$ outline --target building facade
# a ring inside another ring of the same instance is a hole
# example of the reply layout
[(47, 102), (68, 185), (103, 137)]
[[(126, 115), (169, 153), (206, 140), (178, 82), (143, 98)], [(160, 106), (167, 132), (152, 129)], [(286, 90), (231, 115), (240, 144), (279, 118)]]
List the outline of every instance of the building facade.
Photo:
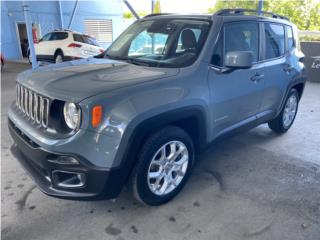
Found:
[[(101, 43), (103, 47), (107, 47), (125, 28), (125, 24), (123, 20), (123, 12), (121, 0), (109, 0), (75, 1), (51, 0), (53, 1), (1, 1), (1, 53), (3, 53), (6, 59), (22, 59), (25, 55), (28, 46), (23, 5), (28, 5), (30, 15), (33, 26), (33, 34), (39, 39), (45, 34), (56, 29), (69, 28), (76, 31), (93, 35)], [(69, 27), (71, 16), (75, 8), (75, 14), (71, 26)]]

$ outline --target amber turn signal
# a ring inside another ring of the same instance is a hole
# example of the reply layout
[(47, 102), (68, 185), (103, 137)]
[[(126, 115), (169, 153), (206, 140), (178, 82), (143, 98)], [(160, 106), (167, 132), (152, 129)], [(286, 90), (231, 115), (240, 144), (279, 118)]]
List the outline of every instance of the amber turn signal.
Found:
[(91, 122), (93, 127), (98, 127), (100, 124), (102, 120), (103, 111), (102, 110), (102, 106), (98, 105), (92, 108), (92, 120)]

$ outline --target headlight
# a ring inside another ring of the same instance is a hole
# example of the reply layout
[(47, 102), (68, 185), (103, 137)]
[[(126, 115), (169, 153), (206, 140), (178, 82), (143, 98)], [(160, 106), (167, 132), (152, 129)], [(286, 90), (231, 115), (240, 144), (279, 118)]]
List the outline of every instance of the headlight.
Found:
[(64, 112), (64, 118), (67, 125), (70, 129), (74, 130), (79, 127), (81, 116), (81, 112), (79, 107), (75, 104), (70, 102), (66, 102), (64, 105), (63, 114)]

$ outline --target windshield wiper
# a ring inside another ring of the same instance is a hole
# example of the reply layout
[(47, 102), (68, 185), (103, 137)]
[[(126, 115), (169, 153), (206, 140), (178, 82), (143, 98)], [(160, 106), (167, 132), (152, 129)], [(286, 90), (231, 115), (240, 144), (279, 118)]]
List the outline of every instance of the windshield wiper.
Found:
[(129, 56), (126, 60), (127, 62), (133, 64), (143, 66), (150, 66), (150, 64), (143, 61), (140, 61), (136, 59), (132, 58), (129, 58)]

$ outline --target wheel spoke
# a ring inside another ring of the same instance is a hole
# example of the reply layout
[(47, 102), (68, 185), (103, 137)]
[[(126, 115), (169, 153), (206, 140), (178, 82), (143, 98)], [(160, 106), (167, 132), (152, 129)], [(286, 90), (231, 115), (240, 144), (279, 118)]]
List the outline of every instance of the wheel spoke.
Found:
[(160, 183), (164, 176), (162, 173), (156, 178), (156, 181), (152, 184), (151, 185), (153, 186), (153, 190), (156, 191), (160, 188), (159, 187)]
[(160, 171), (154, 172), (149, 172), (149, 178), (152, 179), (156, 179), (154, 178), (158, 179), (160, 176), (161, 178), (162, 171), (158, 170)]
[(178, 161), (174, 162), (175, 166), (177, 166), (181, 167), (184, 163), (188, 161), (188, 156), (187, 155), (183, 155), (181, 159)]
[(175, 156), (177, 151), (176, 150), (176, 144), (177, 143), (174, 142), (170, 143), (170, 153), (167, 157), (168, 160), (170, 160), (174, 159)]
[(160, 189), (159, 190), (160, 194), (164, 194), (167, 189), (169, 186), (169, 182), (166, 176), (164, 176), (163, 180), (164, 178), (164, 180), (162, 185)]
[(170, 159), (171, 161), (175, 161), (180, 154), (185, 153), (183, 152), (187, 149), (185, 148), (187, 147), (183, 146), (180, 145), (178, 150), (175, 149), (175, 152), (173, 156), (172, 154), (172, 157)]

